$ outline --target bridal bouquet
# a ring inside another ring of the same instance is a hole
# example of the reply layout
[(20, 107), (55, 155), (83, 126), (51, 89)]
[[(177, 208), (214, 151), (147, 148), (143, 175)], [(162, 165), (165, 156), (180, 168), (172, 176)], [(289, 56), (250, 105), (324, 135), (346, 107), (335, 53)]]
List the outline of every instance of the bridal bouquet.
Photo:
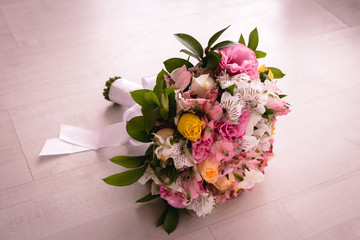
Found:
[[(285, 76), (280, 70), (274, 67), (258, 66), (258, 59), (267, 56), (264, 52), (257, 50), (258, 42), (258, 33), (256, 28), (250, 33), (247, 46), (242, 33), (238, 42), (224, 41), (214, 44), (226, 28), (213, 35), (204, 49), (192, 36), (182, 33), (174, 35), (187, 49), (179, 50), (188, 56), (187, 59), (171, 58), (164, 62), (165, 69), (157, 75), (154, 90), (144, 89), (135, 90), (130, 93), (133, 99), (141, 108), (142, 115), (133, 118), (126, 123), (126, 131), (134, 140), (150, 144), (144, 156), (115, 156), (110, 161), (132, 170), (116, 174), (103, 179), (108, 184), (118, 186), (130, 185), (136, 182), (151, 185), (151, 192), (136, 202), (145, 202), (159, 197), (164, 200), (166, 206), (155, 225), (162, 225), (169, 234), (177, 227), (180, 211), (192, 210), (200, 217), (211, 213), (218, 204), (236, 197), (245, 190), (251, 190), (255, 184), (264, 181), (264, 169), (273, 155), (274, 131), (277, 118), (290, 112), (289, 105), (283, 98), (280, 89), (276, 87), (276, 80)], [(107, 88), (104, 92), (106, 98), (113, 82), (120, 77), (116, 77), (107, 81)], [(194, 66), (190, 61), (190, 57), (198, 61)]]

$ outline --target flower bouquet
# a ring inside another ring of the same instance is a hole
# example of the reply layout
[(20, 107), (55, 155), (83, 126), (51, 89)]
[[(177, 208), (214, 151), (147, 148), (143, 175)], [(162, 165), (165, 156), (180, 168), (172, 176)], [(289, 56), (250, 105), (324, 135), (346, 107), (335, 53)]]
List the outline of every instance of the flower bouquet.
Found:
[[(226, 28), (213, 35), (204, 49), (192, 36), (181, 33), (174, 36), (187, 48), (179, 51), (188, 55), (187, 59), (177, 58), (168, 59), (164, 63), (166, 70), (161, 70), (156, 79), (154, 90), (140, 89), (130, 92), (133, 99), (141, 108), (141, 115), (133, 118), (126, 123), (126, 131), (134, 140), (150, 144), (143, 156), (115, 156), (110, 161), (132, 170), (116, 174), (103, 179), (108, 184), (118, 186), (130, 185), (136, 182), (142, 184), (151, 183), (151, 192), (136, 202), (145, 202), (160, 197), (167, 204), (157, 222), (156, 226), (163, 226), (167, 233), (174, 231), (179, 220), (179, 211), (193, 210), (200, 217), (211, 213), (218, 204), (236, 197), (245, 190), (251, 190), (255, 184), (264, 181), (264, 169), (273, 154), (274, 131), (277, 116), (285, 115), (290, 112), (289, 104), (282, 98), (286, 96), (276, 87), (276, 80), (285, 76), (279, 69), (263, 65), (259, 67), (257, 59), (265, 57), (266, 53), (258, 50), (258, 33), (256, 28), (250, 33), (247, 46), (242, 33), (238, 42), (224, 41), (214, 44)], [(120, 77), (116, 77), (109, 80), (104, 92), (106, 97), (113, 82)], [(190, 61), (190, 57), (198, 61), (194, 66)]]

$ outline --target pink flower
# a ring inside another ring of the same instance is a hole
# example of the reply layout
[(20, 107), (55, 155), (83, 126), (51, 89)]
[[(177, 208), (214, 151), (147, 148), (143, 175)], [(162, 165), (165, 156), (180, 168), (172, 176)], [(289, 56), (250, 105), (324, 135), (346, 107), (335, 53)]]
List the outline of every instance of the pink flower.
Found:
[(198, 164), (199, 163), (203, 161), (208, 158), (211, 152), (212, 145), (215, 140), (215, 134), (213, 130), (213, 121), (212, 121), (207, 124), (207, 126), (203, 132), (203, 136), (195, 142), (192, 143), (192, 155)]
[(219, 71), (226, 71), (230, 76), (234, 75), (244, 73), (250, 76), (251, 80), (257, 79), (259, 76), (257, 68), (258, 68), (258, 62), (255, 55), (254, 51), (241, 44), (230, 46), (217, 50), (222, 56), (221, 60), (219, 64)]
[(167, 87), (174, 86), (175, 89), (180, 89), (181, 91), (185, 89), (190, 83), (191, 78), (192, 76), (190, 72), (188, 71), (187, 70), (185, 65), (183, 65), (183, 66), (174, 70), (170, 73), (170, 79), (168, 76), (164, 75)]
[(223, 110), (219, 103), (217, 102), (212, 103), (209, 101), (204, 103), (203, 108), (204, 114), (205, 112), (209, 119), (210, 120), (218, 120), (221, 116), (223, 114)]
[(233, 138), (240, 138), (245, 134), (246, 126), (245, 124), (245, 128), (241, 126), (243, 125), (241, 124), (232, 124), (232, 122), (228, 120), (225, 122), (220, 121), (217, 125), (217, 127), (216, 129), (220, 136), (225, 140), (229, 141), (233, 141)]
[(232, 159), (234, 155), (234, 147), (233, 142), (222, 140), (220, 141), (216, 141), (212, 146), (211, 150), (212, 156), (212, 160), (220, 162), (221, 160), (228, 161)]
[(279, 98), (276, 98), (271, 101), (269, 101), (266, 105), (267, 108), (277, 111), (284, 111), (286, 107), (286, 101), (283, 100)]
[(205, 99), (208, 99), (212, 102), (210, 103), (214, 103), (216, 100), (218, 96), (219, 91), (218, 86), (216, 83), (213, 87), (207, 90), (204, 96)]
[(204, 188), (203, 187), (203, 180), (200, 174), (192, 170), (190, 171), (185, 171), (180, 175), (181, 179), (181, 183), (182, 187), (186, 193), (186, 197), (189, 199), (193, 199), (197, 198), (200, 194), (204, 194), (205, 192)]
[(182, 193), (169, 189), (165, 186), (164, 185), (160, 185), (160, 197), (167, 201), (170, 205), (176, 208), (184, 208), (185, 206), (186, 199), (183, 195)]

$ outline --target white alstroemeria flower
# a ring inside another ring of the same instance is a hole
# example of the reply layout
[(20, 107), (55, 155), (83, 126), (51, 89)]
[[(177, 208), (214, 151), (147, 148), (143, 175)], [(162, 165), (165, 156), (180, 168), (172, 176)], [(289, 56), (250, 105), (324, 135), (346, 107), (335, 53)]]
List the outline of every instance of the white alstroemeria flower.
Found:
[(203, 194), (205, 195), (200, 195), (195, 199), (192, 200), (186, 208), (190, 210), (191, 210), (195, 211), (198, 217), (205, 217), (206, 215), (211, 213), (214, 208), (215, 204), (216, 206), (215, 200), (212, 196), (208, 194)]
[(175, 124), (177, 125), (180, 115), (184, 112), (186, 112), (190, 110), (191, 108), (191, 106), (190, 106), (185, 103), (185, 99), (182, 96), (180, 91), (175, 94), (176, 108), (176, 115), (174, 119)]
[(245, 171), (245, 175), (243, 181), (240, 182), (236, 188), (236, 192), (237, 191), (240, 189), (249, 189), (253, 188), (256, 183), (261, 183), (264, 179), (265, 178), (264, 174), (260, 171), (256, 169), (250, 169), (250, 171), (246, 170)]
[(152, 182), (151, 187), (151, 193), (152, 195), (156, 195), (159, 194), (160, 190), (160, 185), (155, 183), (156, 182)]
[(184, 166), (189, 167), (190, 167), (194, 166), (196, 162), (195, 161), (186, 145), (186, 142), (182, 140), (182, 141), (173, 144), (172, 149), (171, 147), (172, 152), (169, 156), (173, 159), (174, 165), (176, 169), (180, 169), (184, 167)]
[(256, 125), (257, 129), (255, 131), (254, 129), (253, 135), (257, 137), (257, 138), (261, 138), (266, 132), (269, 136), (271, 133), (271, 128), (266, 124), (262, 121), (261, 121)]
[(160, 183), (154, 172), (150, 166), (148, 166), (145, 171), (144, 173), (138, 181), (138, 183), (139, 183), (143, 185), (149, 181), (150, 179), (154, 181), (157, 185), (158, 184)]
[(271, 137), (267, 134), (264, 134), (259, 140), (259, 142), (257, 146), (257, 149), (262, 152), (269, 151), (271, 145), (270, 142)]
[[(182, 188), (181, 181), (181, 180), (179, 176), (174, 182), (169, 185), (166, 186), (173, 190), (177, 192), (179, 192), (185, 194), (185, 190)], [(168, 182), (168, 180), (170, 179), (166, 178), (165, 177), (164, 182)]]
[(250, 136), (246, 135), (244, 136), (243, 136), (241, 140), (240, 139), (238, 143), (242, 146), (240, 146), (241, 150), (245, 150), (243, 151), (248, 152), (252, 150), (258, 145), (259, 141), (255, 136)]
[(156, 139), (157, 138), (155, 143), (158, 145), (154, 152), (158, 158), (164, 161), (167, 159), (172, 152), (172, 146), (171, 142), (172, 136), (166, 137), (166, 139), (164, 139), (160, 136), (155, 134)]
[(238, 74), (231, 77), (230, 75), (225, 72), (223, 72), (217, 79), (222, 89), (225, 89), (235, 84), (236, 85), (236, 89), (235, 87), (234, 92), (238, 92), (238, 90), (242, 89), (246, 86), (248, 85), (248, 83), (246, 83), (251, 81), (250, 77), (246, 74), (242, 73), (243, 74)]
[(228, 92), (224, 92), (221, 97), (221, 102), (220, 104), (222, 108), (226, 110), (226, 117), (233, 123), (238, 123), (239, 121), (239, 117), (240, 117), (243, 106), (243, 104), (239, 100), (239, 96), (240, 95), (236, 94), (233, 96)]

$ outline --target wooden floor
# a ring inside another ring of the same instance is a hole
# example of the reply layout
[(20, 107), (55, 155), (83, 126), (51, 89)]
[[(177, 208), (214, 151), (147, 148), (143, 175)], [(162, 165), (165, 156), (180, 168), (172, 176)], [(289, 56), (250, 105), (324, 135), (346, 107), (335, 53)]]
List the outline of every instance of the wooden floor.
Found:
[[(41, 240), (85, 239), (89, 240), (128, 239), (194, 239), (198, 240), (249, 239), (306, 239), (310, 240), (331, 239), (360, 239), (360, 66), (360, 0), (354, 0), (249, 0), (245, 1), (227, 0), (176, 1), (162, 0), (103, 1), (97, 0), (0, 0), (0, 239)], [(181, 32), (191, 34), (206, 44), (209, 36), (232, 23), (222, 38), (237, 40), (241, 31), (247, 35), (257, 25), (260, 36), (259, 49), (269, 54), (262, 62), (281, 68), (288, 75), (278, 83), (287, 95), (293, 109), (291, 114), (279, 119), (276, 131), (275, 156), (266, 170), (266, 180), (238, 198), (221, 205), (212, 215), (202, 218), (182, 215), (177, 230), (168, 236), (161, 228), (156, 229), (154, 225), (163, 208), (161, 200), (137, 205), (134, 201), (146, 194), (146, 187), (137, 184), (122, 188), (106, 185), (100, 179), (123, 169), (107, 160), (117, 154), (139, 154), (143, 149), (134, 149), (130, 145), (55, 157), (37, 157), (46, 139), (58, 136), (61, 123), (96, 129), (120, 121), (124, 108), (116, 106), (102, 99), (102, 87), (109, 76), (120, 75), (139, 83), (142, 76), (153, 75), (161, 70), (163, 61), (170, 57), (180, 56), (181, 45), (171, 34)]]

